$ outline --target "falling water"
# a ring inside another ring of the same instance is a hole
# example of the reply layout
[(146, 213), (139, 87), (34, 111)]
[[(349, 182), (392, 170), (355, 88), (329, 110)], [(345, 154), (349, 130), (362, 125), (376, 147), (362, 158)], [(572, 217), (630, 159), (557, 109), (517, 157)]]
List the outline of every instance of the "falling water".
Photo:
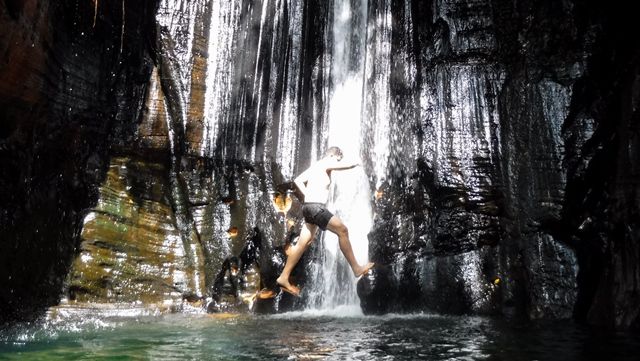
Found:
[[(361, 164), (362, 140), (362, 109), (365, 56), (365, 32), (367, 13), (367, 1), (353, 2), (344, 0), (334, 2), (333, 17), (333, 37), (331, 82), (328, 123), (328, 145), (341, 147), (345, 156), (345, 161), (354, 161)], [(372, 215), (370, 203), (371, 192), (366, 174), (362, 167), (357, 167), (351, 170), (333, 172), (332, 177), (334, 185), (328, 207), (348, 226), (350, 241), (357, 261), (362, 264), (368, 261), (368, 246), (367, 235), (372, 225)], [(323, 237), (323, 247), (319, 250), (322, 254), (322, 264), (315, 270), (317, 277), (311, 299), (311, 307), (334, 308), (341, 305), (353, 305), (358, 301), (355, 289), (355, 280), (348, 264), (340, 251), (337, 236), (326, 231)]]
[[(318, 77), (311, 86), (321, 90), (323, 100), (313, 104), (300, 104), (302, 89), (299, 81), (302, 76), (304, 2), (296, 0), (264, 1), (243, 6), (241, 1), (216, 1), (199, 8), (198, 15), (208, 17), (206, 35), (206, 79), (198, 81), (204, 82), (203, 119), (203, 135), (198, 151), (205, 156), (254, 161), (273, 161), (278, 164), (285, 179), (292, 179), (300, 169), (302, 158), (308, 154), (311, 159), (319, 155), (327, 145), (342, 147), (347, 161), (352, 160), (365, 166), (335, 173), (329, 208), (349, 227), (350, 240), (357, 261), (362, 264), (368, 261), (368, 233), (372, 225), (370, 177), (378, 183), (388, 155), (388, 80), (388, 60), (374, 69), (367, 67), (367, 62), (377, 63), (379, 59), (368, 56), (367, 46), (373, 47), (373, 54), (388, 55), (388, 33), (367, 39), (367, 0), (334, 1), (324, 52), (313, 66), (314, 73), (329, 73), (329, 81)], [(319, 251), (323, 254), (312, 273), (310, 306), (323, 309), (356, 304), (355, 279), (348, 264), (339, 249), (337, 237), (325, 231)], [(302, 142), (301, 121), (304, 117), (302, 107), (313, 107), (312, 142)], [(224, 231), (230, 224), (229, 214), (212, 220), (216, 239), (225, 239)], [(365, 78), (381, 72), (385, 76), (376, 78), (373, 90), (365, 90)], [(172, 30), (180, 19), (166, 17), (166, 27)], [(229, 244), (224, 243), (213, 248), (226, 254), (230, 251)], [(185, 33), (191, 34), (197, 27), (185, 22)], [(256, 200), (246, 199), (246, 208), (254, 209)], [(190, 35), (183, 39), (176, 36), (175, 41), (193, 43)], [(256, 217), (249, 214), (245, 222), (256, 223)], [(239, 56), (246, 51), (254, 53), (255, 57)], [(278, 52), (286, 42), (289, 52)], [(248, 147), (237, 139), (250, 140)], [(248, 31), (259, 24), (259, 32)], [(188, 66), (188, 62), (181, 62), (178, 67)], [(264, 139), (264, 144), (258, 145), (258, 138)], [(373, 156), (361, 156), (372, 152)]]

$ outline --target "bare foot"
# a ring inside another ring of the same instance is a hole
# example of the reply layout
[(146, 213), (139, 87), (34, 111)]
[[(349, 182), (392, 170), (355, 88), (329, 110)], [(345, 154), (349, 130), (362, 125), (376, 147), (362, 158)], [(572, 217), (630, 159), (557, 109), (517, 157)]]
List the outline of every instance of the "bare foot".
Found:
[(360, 266), (358, 270), (355, 270), (354, 273), (355, 277), (357, 278), (364, 275), (365, 274), (370, 270), (371, 270), (375, 263), (371, 262), (370, 262), (365, 266)]
[(276, 295), (276, 293), (272, 290), (265, 288), (259, 291), (258, 290), (257, 297), (259, 299), (270, 299), (275, 297)]
[(286, 279), (278, 278), (276, 281), (282, 290), (293, 295), (293, 296), (300, 297), (300, 289), (297, 287), (293, 285)]

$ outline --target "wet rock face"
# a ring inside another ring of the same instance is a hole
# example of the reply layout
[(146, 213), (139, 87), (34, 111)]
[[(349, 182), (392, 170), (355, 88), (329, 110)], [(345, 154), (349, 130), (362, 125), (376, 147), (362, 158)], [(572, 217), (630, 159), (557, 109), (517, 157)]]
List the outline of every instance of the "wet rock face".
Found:
[(365, 275), (357, 282), (357, 292), (360, 299), (360, 305), (363, 313), (367, 315), (376, 314), (384, 314), (396, 310), (394, 300), (398, 290), (395, 280), (389, 267), (380, 265), (376, 265)]
[(562, 231), (570, 234), (572, 243), (578, 251), (580, 270), (578, 281), (580, 290), (576, 307), (576, 316), (589, 322), (626, 328), (640, 327), (640, 309), (637, 291), (640, 287), (638, 279), (628, 275), (638, 274), (636, 255), (640, 254), (638, 222), (640, 212), (638, 193), (638, 148), (638, 105), (640, 98), (638, 94), (640, 69), (638, 40), (627, 43), (621, 35), (631, 32), (628, 11), (625, 7), (619, 9), (609, 9), (592, 15), (605, 24), (599, 38), (604, 41), (594, 48), (593, 55), (589, 60), (590, 74), (575, 87), (576, 96), (585, 101), (572, 110), (564, 125), (568, 152), (567, 161), (568, 186), (566, 192)]
[(205, 281), (195, 276), (202, 268), (203, 256), (186, 247), (175, 224), (172, 208), (166, 195), (169, 185), (166, 179), (166, 165), (142, 159), (113, 157), (105, 180), (100, 187), (97, 205), (84, 218), (78, 257), (74, 259), (68, 281), (68, 297), (71, 301), (86, 302), (142, 302), (146, 304), (161, 304), (169, 299), (178, 302), (184, 297), (195, 295), (204, 286), (197, 283)]
[[(275, 250), (284, 243), (288, 219), (300, 226), (298, 202), (285, 214), (275, 209), (270, 198), (326, 148), (331, 81), (333, 9), (324, 1), (62, 1), (0, 1), (0, 53), (4, 57), (0, 71), (0, 230), (0, 275), (0, 320), (29, 318), (33, 309), (56, 303), (61, 293), (72, 300), (100, 302), (140, 301), (148, 303), (205, 297), (225, 259), (241, 252), (247, 237), (257, 226), (263, 237), (260, 265), (263, 284), (272, 284), (284, 260)], [(638, 324), (638, 277), (639, 242), (638, 48), (631, 23), (625, 8), (580, 2), (414, 1), (381, 1), (368, 5), (363, 95), (363, 165), (371, 184), (374, 224), (370, 234), (370, 258), (381, 266), (357, 286), (366, 313), (432, 310), (449, 313), (495, 313), (536, 318), (581, 318), (597, 323), (628, 328)], [(260, 313), (302, 307), (301, 302), (284, 298), (257, 302)]]
[[(399, 29), (416, 28), (414, 33), (398, 31), (400, 41), (392, 43), (398, 58), (415, 58), (415, 82), (405, 79), (391, 91), (403, 114), (397, 120), (416, 119), (413, 144), (401, 141), (405, 153), (416, 154), (414, 159), (397, 158), (380, 190), (383, 195), (376, 202), (377, 219), (370, 235), (372, 260), (394, 265), (394, 276), (414, 293), (398, 294), (398, 302), (406, 310), (425, 308), (457, 313), (470, 311), (522, 315), (531, 318), (565, 318), (573, 316), (593, 322), (627, 327), (638, 323), (638, 303), (630, 307), (631, 290), (638, 290), (638, 283), (627, 276), (638, 272), (618, 253), (637, 254), (637, 182), (631, 180), (638, 162), (636, 136), (632, 135), (637, 114), (638, 48), (609, 37), (629, 32), (631, 24), (622, 10), (569, 2), (532, 5), (526, 2), (504, 4), (488, 1), (445, 1), (434, 4), (413, 2), (410, 8), (398, 9)], [(411, 61), (397, 61), (402, 71), (411, 71)], [(418, 100), (405, 94), (421, 94)]]
[[(135, 115), (148, 78), (150, 58), (147, 40), (153, 32), (152, 21), (155, 5), (152, 1), (128, 2), (122, 15), (122, 4), (100, 2), (95, 23), (93, 1), (0, 1), (0, 52), (2, 56), (0, 71), (0, 153), (0, 228), (3, 234), (0, 246), (0, 321), (38, 317), (32, 310), (56, 303), (78, 243), (83, 219), (96, 200), (98, 187), (105, 176), (109, 164), (108, 151), (115, 143), (127, 142), (129, 131), (136, 122)], [(128, 25), (122, 34), (123, 16)]]
[[(298, 89), (292, 94), (281, 91), (284, 81), (299, 84), (297, 76), (304, 77), (303, 83), (312, 81), (310, 73), (299, 74), (301, 65), (290, 58), (298, 55), (299, 48), (292, 54), (274, 50), (291, 46), (290, 33), (298, 47), (307, 42), (300, 41), (303, 13), (314, 9), (304, 9), (299, 2), (294, 9), (287, 9), (287, 4), (268, 2), (264, 4), (238, 1), (180, 1), (160, 3), (154, 19), (156, 30), (152, 43), (156, 53), (133, 133), (132, 142), (118, 142), (118, 187), (103, 181), (99, 199), (91, 214), (103, 214), (115, 224), (87, 222), (81, 235), (81, 257), (74, 262), (67, 291), (69, 298), (102, 302), (133, 300), (148, 303), (185, 298), (208, 296), (225, 261), (239, 254), (245, 245), (245, 239), (257, 228), (262, 234), (259, 283), (272, 289), (285, 261), (279, 251), (285, 241), (285, 229), (299, 221), (299, 203), (294, 204), (286, 215), (272, 204), (271, 194), (287, 191), (278, 185), (291, 181), (282, 174), (294, 172), (290, 153), (297, 152), (295, 139), (277, 140), (284, 132), (301, 133), (295, 124), (278, 124), (279, 114), (285, 102), (291, 108), (290, 96), (304, 102), (314, 89)], [(283, 299), (267, 306), (260, 305), (260, 311), (282, 310), (293, 305), (292, 299)], [(103, 257), (105, 250), (117, 250), (130, 243), (133, 257), (114, 251)], [(128, 227), (126, 231), (114, 234), (112, 228)], [(137, 218), (133, 209), (149, 213)], [(319, 50), (310, 48), (310, 57)], [(86, 267), (99, 273), (86, 273)], [(259, 32), (254, 31), (258, 25), (264, 28)], [(130, 184), (142, 184), (136, 190)], [(306, 117), (298, 123), (307, 124)]]

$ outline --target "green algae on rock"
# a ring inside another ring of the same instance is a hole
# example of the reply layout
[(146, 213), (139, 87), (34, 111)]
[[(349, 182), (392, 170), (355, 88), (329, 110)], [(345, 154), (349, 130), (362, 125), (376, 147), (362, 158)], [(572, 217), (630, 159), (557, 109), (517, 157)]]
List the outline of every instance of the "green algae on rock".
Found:
[(106, 179), (100, 188), (100, 198), (95, 208), (86, 216), (81, 236), (80, 255), (75, 259), (69, 278), (69, 298), (81, 302), (132, 302), (155, 303), (170, 299), (178, 300), (187, 295), (198, 294), (203, 286), (204, 278), (200, 277), (201, 265), (194, 267), (185, 255), (192, 250), (185, 248), (175, 223), (175, 218), (167, 197), (166, 169), (162, 164), (122, 157), (112, 158)]

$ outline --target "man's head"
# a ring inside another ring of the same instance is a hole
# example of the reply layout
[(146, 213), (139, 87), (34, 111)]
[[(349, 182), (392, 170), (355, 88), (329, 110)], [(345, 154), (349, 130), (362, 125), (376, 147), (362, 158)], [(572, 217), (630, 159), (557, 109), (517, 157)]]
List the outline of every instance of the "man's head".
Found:
[(342, 150), (338, 147), (334, 146), (329, 148), (328, 148), (326, 152), (325, 153), (325, 157), (329, 157), (331, 156), (336, 157), (339, 162), (343, 157)]

